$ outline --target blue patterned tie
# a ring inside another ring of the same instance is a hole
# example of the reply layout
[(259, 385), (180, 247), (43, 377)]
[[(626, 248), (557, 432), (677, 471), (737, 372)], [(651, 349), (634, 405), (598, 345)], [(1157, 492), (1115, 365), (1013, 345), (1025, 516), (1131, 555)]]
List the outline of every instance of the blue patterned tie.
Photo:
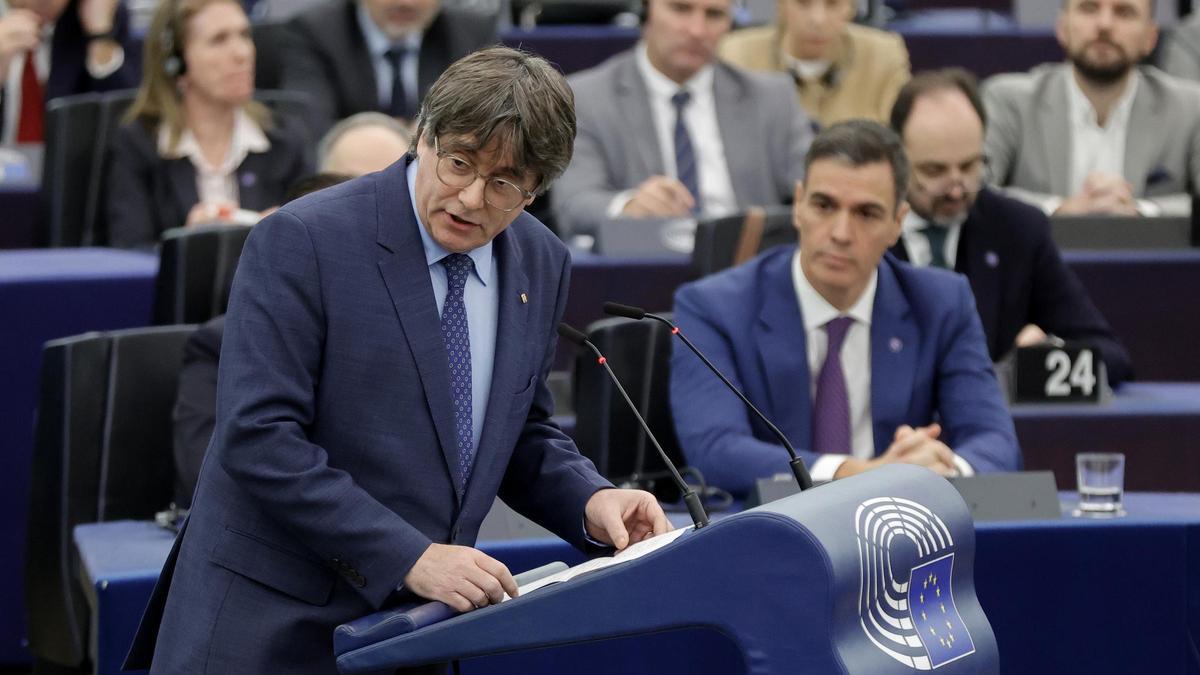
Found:
[(824, 363), (817, 380), (814, 411), (813, 450), (818, 453), (829, 453), (848, 454), (851, 450), (851, 435), (848, 393), (840, 358), (840, 351), (849, 328), (854, 322), (853, 318), (844, 316), (833, 319), (825, 325), (828, 338), (828, 347)]
[(448, 287), (441, 318), (441, 328), (449, 361), (456, 436), (458, 448), (459, 493), (463, 492), (470, 474), (473, 458), (472, 399), (472, 372), (470, 342), (467, 317), (464, 301), (464, 290), (468, 276), (473, 268), (473, 260), (464, 254), (448, 254), (441, 262), (446, 270)]
[(684, 109), (690, 101), (691, 95), (687, 90), (681, 90), (672, 96), (671, 101), (675, 108), (676, 116), (674, 131), (674, 143), (676, 167), (676, 174), (679, 180), (693, 196), (695, 205), (693, 211), (698, 213), (701, 209), (701, 202), (699, 188), (697, 164), (693, 145), (684, 118)]

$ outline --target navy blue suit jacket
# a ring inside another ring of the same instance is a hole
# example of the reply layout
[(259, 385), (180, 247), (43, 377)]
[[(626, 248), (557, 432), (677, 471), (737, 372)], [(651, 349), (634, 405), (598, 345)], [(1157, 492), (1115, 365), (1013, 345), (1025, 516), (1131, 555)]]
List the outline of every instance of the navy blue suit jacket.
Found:
[[(969, 286), (962, 277), (940, 270), (916, 269), (886, 254), (880, 264), (871, 328), (871, 410), (876, 454), (888, 449), (897, 426), (942, 423), (942, 440), (979, 471), (1017, 470), (1022, 463), (1014, 429), (992, 369)], [(778, 426), (811, 466), (819, 455), (812, 452), (812, 406), (805, 331), (791, 272), (795, 245), (773, 249), (745, 264), (680, 287), (675, 296), (675, 319), (683, 332)], [(689, 464), (700, 469), (709, 483), (742, 495), (750, 490), (757, 479), (788, 471), (786, 450), (690, 352), (676, 345), (671, 364), (671, 406), (678, 437)]]
[(432, 287), (401, 161), (387, 169), (293, 201), (255, 227), (246, 244), (232, 290), (219, 369), (216, 430), (202, 469), (191, 515), (163, 574), (130, 656), (130, 665), (143, 665), (152, 647), (155, 673), (333, 673), (332, 630), (336, 625), (381, 608), (431, 542), (472, 545), (497, 492), (511, 506), (583, 549), (585, 503), (595, 491), (609, 485), (550, 419), (553, 401), (545, 384), (567, 295), (570, 256), (562, 243), (533, 217), (523, 214), (494, 240), (499, 272), (499, 308), (494, 374), (474, 470), (461, 498), (453, 487), (457, 457), (449, 368)]
[[(962, 228), (957, 252), (955, 270), (967, 276), (973, 290), (992, 360), (998, 360), (1011, 350), (1016, 336), (1025, 325), (1032, 323), (1061, 338), (1085, 342), (1097, 349), (1107, 368), (1110, 383), (1116, 384), (1132, 377), (1133, 369), (1128, 354), (1092, 301), (1076, 276), (1064, 262), (1051, 236), (1049, 219), (1040, 209), (985, 188), (981, 191)], [(908, 258), (902, 242), (892, 249), (902, 261)]]

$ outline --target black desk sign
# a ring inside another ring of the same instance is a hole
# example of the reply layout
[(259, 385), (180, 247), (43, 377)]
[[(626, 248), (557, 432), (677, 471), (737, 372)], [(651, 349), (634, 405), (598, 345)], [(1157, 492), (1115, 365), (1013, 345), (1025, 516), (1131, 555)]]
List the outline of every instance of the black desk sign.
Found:
[(1099, 403), (1105, 398), (1108, 387), (1105, 367), (1095, 350), (1077, 343), (1067, 343), (1061, 346), (1049, 345), (1016, 348), (1012, 379), (1013, 403), (1063, 402), (1078, 403)]

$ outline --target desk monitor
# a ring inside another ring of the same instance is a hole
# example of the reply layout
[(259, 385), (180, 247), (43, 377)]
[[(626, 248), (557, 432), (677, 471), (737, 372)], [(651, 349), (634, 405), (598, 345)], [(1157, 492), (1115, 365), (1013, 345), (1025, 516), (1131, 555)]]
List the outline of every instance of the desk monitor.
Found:
[(1153, 217), (1088, 215), (1084, 216), (1055, 216), (1051, 218), (1051, 234), (1060, 249), (1089, 249), (1093, 250), (1132, 249), (1171, 249), (1188, 248), (1193, 245), (1193, 229), (1192, 218), (1180, 216)]
[(693, 218), (616, 218), (603, 221), (596, 228), (594, 251), (603, 255), (629, 257), (660, 257), (666, 255), (690, 254), (694, 246), (696, 222)]

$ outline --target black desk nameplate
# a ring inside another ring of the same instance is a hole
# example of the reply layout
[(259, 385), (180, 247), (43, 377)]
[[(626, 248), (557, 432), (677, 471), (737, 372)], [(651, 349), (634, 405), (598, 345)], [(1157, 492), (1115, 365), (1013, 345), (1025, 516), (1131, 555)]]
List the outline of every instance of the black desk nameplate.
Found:
[(1098, 355), (1092, 348), (1075, 343), (1068, 343), (1060, 346), (1042, 345), (1016, 348), (1012, 376), (1014, 380), (1010, 389), (1014, 403), (1100, 403), (1105, 397), (1107, 386), (1106, 368)]

